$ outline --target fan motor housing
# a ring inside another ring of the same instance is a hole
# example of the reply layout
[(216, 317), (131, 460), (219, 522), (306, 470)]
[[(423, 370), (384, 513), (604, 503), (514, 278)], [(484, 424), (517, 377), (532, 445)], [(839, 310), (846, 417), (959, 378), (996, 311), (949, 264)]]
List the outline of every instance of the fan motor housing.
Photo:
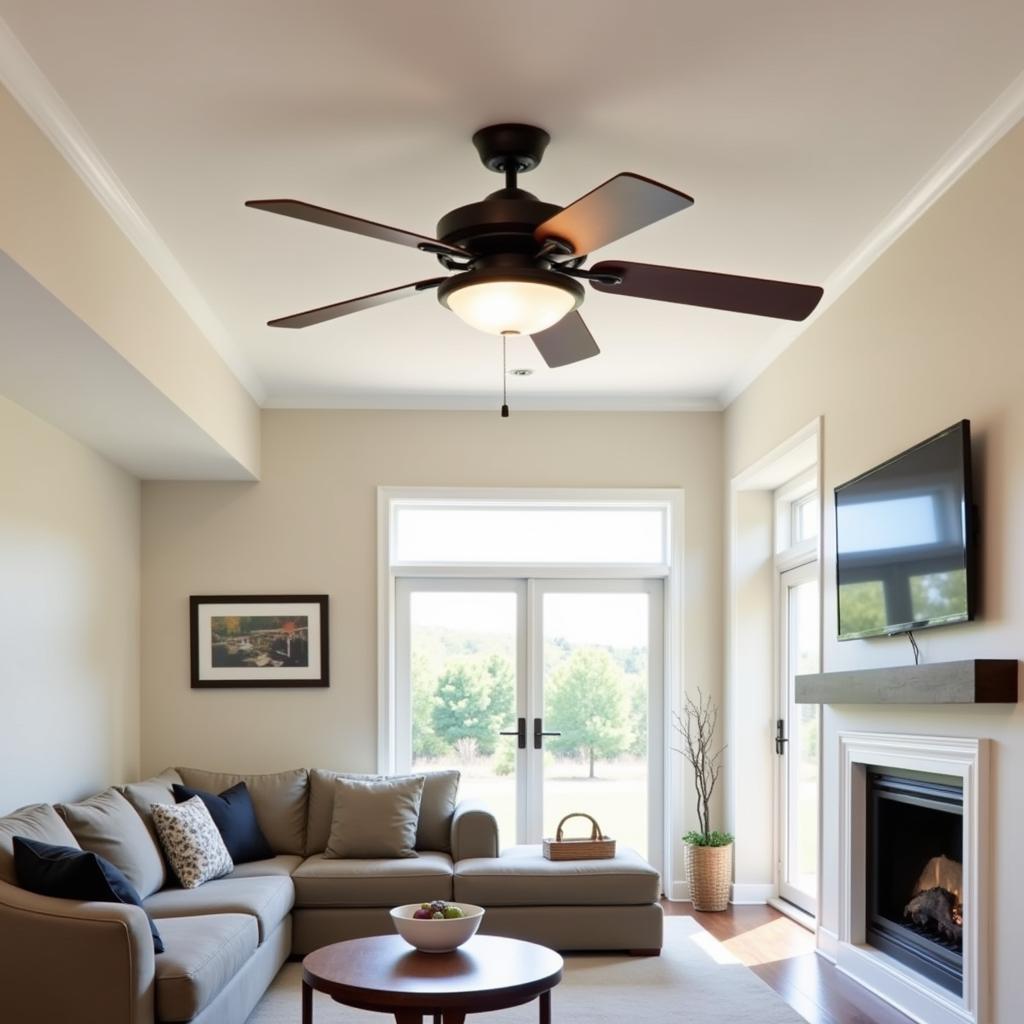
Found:
[(516, 188), (499, 190), (481, 201), (457, 208), (445, 214), (437, 223), (437, 236), (439, 240), (462, 247), (475, 255), (482, 255), (501, 252), (518, 252), (535, 253), (539, 247), (533, 235), (535, 228), (561, 210), (559, 206), (541, 201), (529, 192)]

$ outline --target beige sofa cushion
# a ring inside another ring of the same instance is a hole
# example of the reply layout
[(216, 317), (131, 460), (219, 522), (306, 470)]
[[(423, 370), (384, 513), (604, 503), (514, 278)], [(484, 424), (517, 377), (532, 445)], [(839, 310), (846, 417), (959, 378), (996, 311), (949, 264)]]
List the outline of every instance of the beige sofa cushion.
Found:
[(631, 849), (620, 846), (614, 858), (602, 860), (550, 861), (543, 858), (540, 846), (510, 847), (497, 858), (474, 858), (455, 863), (454, 900), (485, 906), (633, 905), (656, 902), (660, 895), (660, 877), (657, 871)]
[(212, 914), (203, 916), (172, 918), (162, 922), (161, 929), (165, 943), (165, 952), (155, 959), (155, 998), (157, 1019), (162, 1022), (185, 1022), (192, 1019), (214, 1000), (254, 953), (258, 945), (258, 930), (255, 918), (246, 914)]
[(300, 855), (283, 854), (267, 859), (236, 864), (232, 871), (225, 878), (238, 878), (273, 875), (282, 876), (290, 876), (295, 869), (302, 863), (303, 859)]
[(56, 805), (56, 809), (70, 829), (81, 847), (103, 857), (120, 870), (142, 898), (162, 888), (166, 880), (166, 872), (162, 855), (140, 816), (126, 798), (112, 787), (81, 802)]
[(258, 921), (260, 942), (273, 932), (290, 911), (294, 902), (294, 886), (290, 877), (279, 875), (258, 877), (223, 878), (208, 882), (195, 889), (164, 889), (145, 900), (143, 905), (153, 918), (159, 920), (162, 934), (164, 918), (212, 914), (250, 914)]
[(13, 855), (13, 836), (19, 836), (55, 845), (79, 848), (78, 842), (54, 808), (47, 804), (36, 804), (23, 807), (0, 819), (0, 880), (17, 886)]
[(305, 849), (308, 793), (308, 772), (305, 768), (267, 774), (246, 775), (179, 767), (178, 772), (185, 786), (219, 794), (239, 782), (245, 782), (252, 800), (257, 822), (275, 854), (303, 854)]
[(292, 876), (295, 889), (295, 904), (297, 908), (330, 908), (391, 907), (407, 903), (452, 899), (452, 862), (447, 854), (439, 852), (422, 852), (413, 858), (381, 859), (329, 859), (320, 854), (308, 857)]
[[(423, 776), (424, 782), (415, 846), (416, 850), (431, 850), (450, 851), (452, 821), (456, 805), (460, 773), (456, 770), (443, 770), (433, 772), (415, 773)], [(334, 803), (334, 781), (338, 778), (368, 781), (386, 778), (380, 775), (335, 772), (323, 769), (311, 769), (309, 775), (309, 812), (306, 853), (311, 855), (325, 851), (330, 836)]]
[(155, 842), (159, 845), (159, 838), (152, 820), (151, 807), (154, 803), (171, 804), (176, 803), (171, 786), (176, 783), (181, 784), (182, 780), (178, 772), (169, 767), (159, 774), (144, 780), (118, 787), (119, 791), (138, 812)]

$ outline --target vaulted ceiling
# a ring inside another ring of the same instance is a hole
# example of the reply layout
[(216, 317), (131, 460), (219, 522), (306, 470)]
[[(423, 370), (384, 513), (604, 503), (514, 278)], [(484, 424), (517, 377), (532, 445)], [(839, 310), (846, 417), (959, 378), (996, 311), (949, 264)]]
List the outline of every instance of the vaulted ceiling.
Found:
[[(1017, 0), (922, 0), (837, 4), (802, 2), (666, 3), (662, 0), (522, 0), (516, 4), (233, 0), (89, 0), (0, 0), (0, 16), (61, 100), (71, 133), (94, 151), (183, 271), (185, 305), (200, 306), (212, 340), (266, 405), (460, 406), (491, 404), (501, 381), (498, 341), (475, 332), (439, 306), (430, 294), (294, 333), (265, 327), (271, 317), (428, 277), (440, 270), (431, 255), (245, 209), (245, 199), (289, 196), (430, 235), (442, 213), (500, 187), (469, 145), (474, 129), (503, 120), (540, 124), (553, 135), (545, 160), (522, 184), (546, 200), (563, 205), (618, 171), (631, 169), (694, 195), (696, 206), (594, 255), (824, 284), (828, 304), (929, 195), (929, 183), (951, 175), (979, 130), (976, 123), (1021, 76), (1024, 6)], [(588, 292), (582, 312), (603, 351), (600, 358), (548, 370), (526, 338), (510, 342), (510, 365), (535, 371), (510, 385), (521, 407), (716, 407), (752, 378), (801, 328), (775, 321)]]

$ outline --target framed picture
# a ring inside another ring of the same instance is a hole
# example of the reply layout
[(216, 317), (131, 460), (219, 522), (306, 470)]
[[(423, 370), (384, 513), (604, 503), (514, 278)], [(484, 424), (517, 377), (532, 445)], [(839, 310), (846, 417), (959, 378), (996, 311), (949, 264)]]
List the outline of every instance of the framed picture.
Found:
[(328, 595), (299, 596), (190, 596), (191, 688), (299, 687), (324, 687), (329, 686)]

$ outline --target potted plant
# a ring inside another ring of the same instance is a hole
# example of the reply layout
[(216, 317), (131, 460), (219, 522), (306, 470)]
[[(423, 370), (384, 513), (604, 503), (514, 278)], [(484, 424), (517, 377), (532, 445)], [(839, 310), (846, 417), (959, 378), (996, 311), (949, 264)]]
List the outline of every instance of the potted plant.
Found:
[(733, 835), (710, 829), (710, 802), (721, 771), (724, 746), (715, 751), (714, 742), (719, 710), (710, 697), (706, 697), (698, 690), (697, 701), (686, 695), (683, 716), (676, 715), (675, 727), (682, 740), (682, 748), (675, 748), (693, 769), (699, 829), (688, 832), (683, 838), (686, 851), (686, 870), (693, 909), (701, 911), (722, 911), (727, 908), (732, 874)]

